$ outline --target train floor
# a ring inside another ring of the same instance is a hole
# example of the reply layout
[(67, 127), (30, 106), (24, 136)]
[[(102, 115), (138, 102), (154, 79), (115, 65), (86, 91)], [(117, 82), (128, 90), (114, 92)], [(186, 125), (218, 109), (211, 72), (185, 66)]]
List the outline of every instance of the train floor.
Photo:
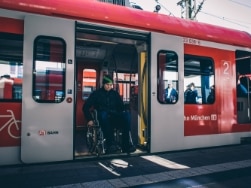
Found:
[(90, 155), (89, 152), (86, 141), (86, 128), (82, 128), (75, 131), (75, 156), (78, 157), (83, 156)]
[[(76, 129), (75, 136), (75, 158), (79, 159), (88, 157), (88, 158), (92, 157), (96, 157), (96, 153), (94, 152), (92, 153), (91, 154), (87, 145), (87, 141), (86, 136), (87, 128), (82, 128), (77, 130)], [(118, 155), (125, 155), (125, 153), (123, 153), (119, 150), (115, 151), (113, 153), (102, 155), (99, 157), (104, 157)], [(137, 147), (137, 144), (135, 144), (136, 150), (134, 153), (141, 154), (146, 153), (145, 149), (141, 147)]]
[(107, 158), (95, 158), (80, 160), (52, 163), (40, 164), (1, 166), (0, 173), (0, 186), (4, 188), (20, 187), (33, 188), (66, 188), (74, 187), (78, 188), (93, 187), (101, 188), (132, 187), (189, 187), (212, 188), (241, 187), (243, 188), (250, 187), (251, 167), (251, 144), (241, 144), (237, 145), (207, 148), (154, 154), (142, 154), (121, 155), (111, 156)]

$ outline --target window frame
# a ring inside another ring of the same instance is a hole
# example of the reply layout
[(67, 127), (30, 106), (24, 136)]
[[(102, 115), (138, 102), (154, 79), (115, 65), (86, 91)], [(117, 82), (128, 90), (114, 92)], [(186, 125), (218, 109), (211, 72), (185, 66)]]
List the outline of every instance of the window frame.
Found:
[[(215, 103), (215, 99), (216, 95), (215, 94), (215, 89), (214, 91), (214, 101), (211, 103), (207, 103), (207, 99), (211, 91), (211, 86), (215, 87), (215, 62), (213, 58), (209, 56), (202, 56), (190, 54), (184, 54), (184, 87), (188, 87), (190, 83), (195, 83), (195, 88), (197, 89), (198, 93), (198, 98), (196, 99), (196, 103), (187, 103), (189, 104), (193, 104), (197, 105), (204, 104), (208, 105), (213, 104)], [(184, 103), (187, 104), (186, 101), (185, 92), (184, 95)], [(211, 70), (209, 74), (205, 71), (210, 71)], [(204, 68), (203, 72), (202, 73), (202, 68)], [(191, 81), (187, 82), (187, 80), (188, 79)], [(184, 88), (184, 91), (186, 91), (186, 88)], [(199, 82), (198, 79), (198, 75), (199, 77)], [(206, 70), (206, 66), (208, 67)], [(209, 77), (214, 76), (211, 78)], [(196, 70), (199, 69), (201, 70)]]
[[(164, 104), (175, 104), (178, 102), (179, 98), (179, 70), (178, 72), (179, 61), (178, 54), (174, 51), (169, 50), (165, 50), (161, 49), (163, 50), (159, 50), (157, 54), (157, 81), (158, 79), (157, 88), (157, 99), (159, 103)], [(169, 81), (171, 83), (176, 91), (177, 92), (177, 96), (175, 100), (172, 100), (172, 102), (167, 102), (165, 99), (165, 91)], [(164, 69), (162, 61), (163, 61), (162, 58), (164, 58), (159, 55), (162, 54), (165, 53), (166, 55), (169, 54), (169, 58), (173, 61), (167, 62), (165, 60), (165, 64), (170, 63), (169, 67), (173, 67), (172, 69), (168, 71), (168, 69)], [(171, 79), (165, 80), (164, 78), (165, 76), (168, 77), (169, 75), (164, 75), (165, 73), (164, 71), (171, 73), (171, 72), (175, 72), (176, 75), (172, 75), (170, 74)], [(171, 58), (173, 57), (174, 59)]]
[[(33, 59), (33, 63), (32, 90), (32, 96), (33, 100), (39, 103), (60, 103), (64, 101), (66, 93), (65, 94), (66, 82), (66, 43), (63, 39), (58, 37), (44, 36), (37, 36), (34, 41)], [(49, 67), (41, 68), (40, 77), (41, 75), (41, 80), (40, 87), (38, 87), (39, 83), (37, 83), (39, 78), (38, 63), (39, 63), (41, 67), (43, 62), (46, 62)], [(61, 54), (56, 47), (55, 42), (61, 43), (60, 50), (62, 49)], [(43, 42), (44, 43), (43, 50), (39, 45)], [(60, 96), (57, 96), (57, 94), (60, 90)], [(56, 65), (56, 67), (50, 66), (51, 65)], [(47, 58), (55, 58), (52, 60)], [(39, 97), (36, 93), (40, 93)], [(53, 78), (55, 83), (52, 82)], [(53, 41), (55, 43), (49, 43)], [(55, 61), (59, 59), (59, 62)], [(59, 69), (58, 66), (62, 66)], [(42, 42), (39, 41), (42, 40)], [(48, 41), (48, 43), (45, 42)]]

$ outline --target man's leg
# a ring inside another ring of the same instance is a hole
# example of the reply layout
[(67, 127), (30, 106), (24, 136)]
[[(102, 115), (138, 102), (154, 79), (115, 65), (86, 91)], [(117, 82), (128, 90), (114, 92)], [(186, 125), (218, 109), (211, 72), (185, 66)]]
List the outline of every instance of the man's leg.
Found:
[(130, 146), (129, 142), (129, 138), (130, 124), (130, 114), (127, 112), (122, 112), (122, 123), (123, 121), (122, 126), (123, 126), (122, 129), (123, 135), (122, 133), (123, 137), (122, 135), (123, 139), (123, 149), (126, 153), (128, 151)]
[(112, 145), (113, 141), (113, 134), (111, 126), (109, 114), (105, 111), (101, 111), (99, 112), (98, 113), (98, 117), (99, 123), (101, 126), (102, 130), (104, 134), (104, 138), (106, 139), (106, 144), (108, 148)]
[(130, 122), (131, 120), (129, 112), (121, 112), (123, 113), (118, 113), (116, 117), (116, 124), (118, 128), (122, 131), (122, 148), (123, 152), (128, 152), (126, 153), (133, 152), (136, 150), (135, 147), (134, 147), (129, 135), (130, 133)]

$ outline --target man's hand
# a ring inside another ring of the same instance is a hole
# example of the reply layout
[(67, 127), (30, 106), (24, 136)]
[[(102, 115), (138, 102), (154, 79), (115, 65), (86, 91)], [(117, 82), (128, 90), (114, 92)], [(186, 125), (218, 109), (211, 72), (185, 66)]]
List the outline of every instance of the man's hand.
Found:
[(86, 124), (89, 126), (93, 126), (94, 124), (95, 123), (91, 120)]

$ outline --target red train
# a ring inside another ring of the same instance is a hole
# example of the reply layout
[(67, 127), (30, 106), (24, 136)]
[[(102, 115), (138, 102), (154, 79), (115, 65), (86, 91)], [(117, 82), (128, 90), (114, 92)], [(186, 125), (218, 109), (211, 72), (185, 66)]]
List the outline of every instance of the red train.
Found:
[[(251, 49), (251, 35), (245, 32), (181, 19), (155, 13), (146, 12), (141, 10), (93, 1), (76, 0), (72, 1), (68, 0), (41, 1), (37, 0), (10, 1), (0, 0), (0, 122), (0, 165), (27, 163), (37, 163), (70, 160), (90, 157), (85, 142), (86, 123), (82, 111), (82, 106), (90, 93), (100, 86), (103, 74), (107, 73), (114, 76), (115, 83), (114, 87), (119, 91), (124, 102), (131, 114), (131, 133), (134, 143), (137, 147), (135, 154), (151, 153), (235, 144), (251, 135), (250, 99)], [(187, 103), (185, 92), (192, 82), (195, 86), (196, 95), (193, 102)], [(171, 102), (167, 102), (166, 89), (170, 83), (179, 95)], [(207, 98), (214, 92), (214, 96), (210, 103)]]

